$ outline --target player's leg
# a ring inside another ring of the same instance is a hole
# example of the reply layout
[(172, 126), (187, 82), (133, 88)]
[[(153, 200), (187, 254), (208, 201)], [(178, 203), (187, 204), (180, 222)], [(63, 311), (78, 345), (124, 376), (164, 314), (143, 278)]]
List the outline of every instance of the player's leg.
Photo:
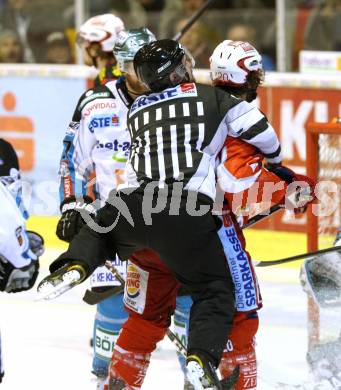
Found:
[(258, 316), (256, 311), (262, 306), (258, 283), (255, 271), (253, 267), (250, 255), (245, 249), (246, 245), (245, 239), (242, 231), (233, 214), (224, 214), (222, 226), (218, 233), (225, 251), (226, 259), (230, 269), (235, 288), (236, 309), (238, 310), (234, 317), (232, 329), (219, 367), (223, 378), (230, 378), (230, 380), (235, 382), (234, 390), (255, 389), (257, 380), (256, 359), (254, 340), (258, 327)]
[[(188, 340), (189, 323), (190, 311), (192, 304), (192, 298), (188, 295), (182, 295), (179, 293), (176, 300), (176, 306), (173, 318), (174, 322), (174, 331), (176, 335), (181, 341), (183, 345), (187, 348)], [(190, 390), (194, 389), (190, 382), (186, 379), (186, 359), (181, 353), (177, 352), (177, 354), (180, 365), (185, 377), (184, 390)], [(181, 287), (180, 290), (181, 293)]]
[(123, 326), (114, 349), (110, 370), (110, 384), (122, 378), (127, 385), (134, 389), (139, 389), (142, 385), (149, 363), (150, 355), (154, 350), (158, 341), (162, 340), (170, 324), (171, 316), (174, 312), (176, 295), (178, 288), (178, 284), (173, 276), (160, 260), (156, 254), (150, 251), (139, 251), (129, 260), (127, 268), (127, 276), (124, 297), (125, 306), (129, 313), (129, 319)]
[(93, 358), (92, 369), (94, 374), (102, 381), (106, 379), (108, 375), (108, 370), (112, 355), (114, 346), (116, 342), (123, 323), (127, 320), (128, 315), (124, 309), (123, 298), (123, 294), (119, 294), (106, 299), (97, 305), (97, 309), (94, 323), (93, 340)]
[(234, 390), (255, 390), (257, 387), (257, 365), (255, 347), (255, 335), (257, 331), (259, 322), (257, 312), (254, 311), (249, 313), (236, 313), (234, 318), (232, 330), (230, 334), (220, 364), (219, 369), (223, 378), (229, 378), (231, 386)]
[[(203, 215), (194, 217), (188, 214), (186, 209), (180, 208), (179, 215), (170, 215), (166, 212), (154, 215), (149, 238), (162, 259), (179, 281), (189, 292), (193, 300), (190, 318), (187, 365), (188, 377), (193, 385), (205, 388), (209, 387), (220, 386), (214, 370), (219, 364), (226, 341), (226, 335), (230, 332), (234, 310), (234, 289), (222, 246), (216, 230), (219, 225), (210, 212)], [(161, 237), (168, 237), (167, 242)]]
[[(108, 376), (108, 370), (114, 346), (118, 337), (119, 332), (123, 324), (127, 320), (128, 315), (124, 309), (123, 298), (123, 291), (121, 294), (112, 296), (100, 302), (97, 306), (96, 314), (94, 323), (93, 338), (93, 363), (92, 371), (98, 378), (98, 388), (102, 390), (101, 383), (105, 383)], [(122, 286), (122, 282), (118, 280), (108, 267), (105, 266), (97, 268), (90, 278), (91, 288), (96, 292), (104, 292), (108, 289)], [(121, 261), (118, 257), (113, 261), (109, 262), (121, 276), (124, 280), (126, 276), (126, 263)]]
[(151, 353), (155, 350), (157, 342), (163, 339), (167, 328), (156, 325), (151, 321), (145, 320), (135, 315), (130, 315), (128, 321), (124, 324), (114, 349), (110, 365), (109, 380), (109, 385), (118, 390), (122, 388), (117, 386), (120, 379), (130, 388), (136, 390), (141, 388), (150, 362)]

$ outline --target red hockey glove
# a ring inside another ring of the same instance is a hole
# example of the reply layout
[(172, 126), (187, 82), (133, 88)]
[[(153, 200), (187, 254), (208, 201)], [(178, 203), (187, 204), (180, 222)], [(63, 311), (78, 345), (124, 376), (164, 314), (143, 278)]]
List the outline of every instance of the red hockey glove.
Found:
[(302, 213), (306, 211), (308, 205), (313, 202), (316, 198), (314, 191), (316, 183), (309, 177), (305, 175), (298, 174), (289, 168), (282, 165), (273, 164), (275, 165), (268, 164), (264, 166), (267, 168), (267, 169), (275, 174), (289, 185), (285, 199), (285, 207), (291, 209), (296, 213)]

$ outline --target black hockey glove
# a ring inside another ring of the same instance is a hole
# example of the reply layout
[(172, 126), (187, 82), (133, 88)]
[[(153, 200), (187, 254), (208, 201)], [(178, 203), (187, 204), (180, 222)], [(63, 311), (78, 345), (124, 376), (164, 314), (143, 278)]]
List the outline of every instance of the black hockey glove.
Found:
[(38, 276), (39, 268), (39, 260), (34, 260), (26, 267), (19, 269), (14, 267), (7, 259), (0, 255), (0, 291), (11, 293), (15, 293), (24, 291), (28, 290), (32, 288)]
[(78, 200), (77, 201), (75, 197), (71, 197), (64, 200), (60, 207), (62, 215), (57, 225), (56, 232), (57, 237), (63, 241), (70, 242), (72, 239), (80, 230), (86, 223), (82, 217), (80, 210), (85, 211), (89, 215), (93, 217), (95, 216), (96, 211), (92, 204), (92, 200), (89, 196), (85, 196), (81, 198), (83, 200)]

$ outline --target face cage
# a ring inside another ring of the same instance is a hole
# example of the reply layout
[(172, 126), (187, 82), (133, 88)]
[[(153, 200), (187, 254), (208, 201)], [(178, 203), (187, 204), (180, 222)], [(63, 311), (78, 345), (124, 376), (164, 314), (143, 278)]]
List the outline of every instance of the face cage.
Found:
[(190, 64), (191, 68), (193, 68), (195, 64), (195, 63), (194, 59), (190, 53), (187, 49), (185, 49), (185, 53), (180, 64), (178, 65), (170, 75), (169, 78), (173, 86), (177, 85), (185, 80), (186, 82), (190, 81), (190, 76), (188, 72), (188, 64)]
[(88, 40), (87, 40), (78, 32), (76, 36), (76, 43), (78, 47), (82, 48), (84, 47), (86, 48), (92, 43)]
[(190, 52), (186, 47), (183, 47), (185, 54), (186, 62), (190, 62), (193, 69), (195, 66), (195, 60), (191, 53)]
[(117, 62), (119, 67), (121, 71), (125, 73), (134, 74), (135, 76), (135, 72), (133, 63), (133, 59), (129, 58), (120, 57), (116, 57)]

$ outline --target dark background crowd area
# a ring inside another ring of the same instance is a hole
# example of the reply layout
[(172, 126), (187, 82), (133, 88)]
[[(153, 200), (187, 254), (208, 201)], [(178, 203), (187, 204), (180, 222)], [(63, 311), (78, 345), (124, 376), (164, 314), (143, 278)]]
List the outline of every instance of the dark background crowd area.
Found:
[[(0, 63), (44, 63), (67, 64), (75, 63), (75, 6), (73, 0), (0, 0)], [(208, 59), (215, 46), (224, 39), (245, 40), (253, 44), (263, 56), (265, 70), (276, 70), (276, 17), (275, 0), (215, 0), (209, 8), (183, 38), (181, 42), (191, 51), (199, 68), (207, 68), (209, 64)], [(286, 39), (290, 48), (290, 56), (291, 70), (298, 70), (298, 54), (301, 49), (341, 51), (341, 0), (286, 0), (287, 20)], [(85, 19), (95, 15), (111, 12), (122, 18), (127, 28), (147, 26), (160, 38), (173, 37), (176, 32), (183, 27), (196, 10), (203, 4), (206, 0), (84, 0)]]

